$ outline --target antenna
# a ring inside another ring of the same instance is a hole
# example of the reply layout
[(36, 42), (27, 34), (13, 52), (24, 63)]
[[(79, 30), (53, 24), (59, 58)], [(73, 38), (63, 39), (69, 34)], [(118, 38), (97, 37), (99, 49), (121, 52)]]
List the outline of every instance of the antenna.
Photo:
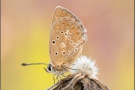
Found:
[(33, 65), (48, 65), (50, 64), (42, 63), (22, 63), (22, 66), (26, 66)]

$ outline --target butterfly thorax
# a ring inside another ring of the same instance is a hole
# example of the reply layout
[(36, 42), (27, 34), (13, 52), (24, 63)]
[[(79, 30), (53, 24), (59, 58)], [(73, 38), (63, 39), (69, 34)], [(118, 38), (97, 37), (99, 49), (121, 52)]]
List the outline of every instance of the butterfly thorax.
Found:
[(66, 65), (60, 65), (52, 66), (50, 63), (47, 68), (47, 72), (57, 74), (62, 74), (69, 71), (68, 70), (68, 69)]
[(56, 67), (58, 66), (54, 67), (54, 70), (56, 74), (59, 73), (57, 74), (62, 73), (68, 72), (68, 69), (67, 68), (62, 66), (60, 66)]

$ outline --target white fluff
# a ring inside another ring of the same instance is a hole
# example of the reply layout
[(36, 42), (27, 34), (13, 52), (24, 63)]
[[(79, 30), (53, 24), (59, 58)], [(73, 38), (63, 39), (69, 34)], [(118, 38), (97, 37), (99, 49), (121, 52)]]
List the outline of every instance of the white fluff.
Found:
[[(95, 61), (90, 58), (89, 58), (85, 56), (82, 56), (76, 60), (73, 64), (72, 66), (71, 64), (71, 68), (73, 68), (69, 71), (73, 74), (78, 73), (80, 73), (86, 74), (90, 77), (89, 78), (97, 79), (98, 69), (96, 65), (95, 67)], [(78, 70), (73, 70), (76, 69)]]

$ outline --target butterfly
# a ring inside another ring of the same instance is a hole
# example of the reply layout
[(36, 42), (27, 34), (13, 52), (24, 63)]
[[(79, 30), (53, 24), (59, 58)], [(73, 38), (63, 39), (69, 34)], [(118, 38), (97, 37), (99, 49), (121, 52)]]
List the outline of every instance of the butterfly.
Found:
[[(50, 35), (49, 42), (50, 58), (51, 58), (50, 63), (47, 67), (46, 71), (50, 73), (59, 74), (57, 75), (62, 74), (69, 71), (70, 67), (73, 63), (81, 54), (83, 47), (85, 44), (87, 40), (87, 36), (86, 34), (87, 30), (84, 27), (80, 20), (73, 14), (68, 10), (67, 9), (60, 6), (57, 6), (54, 12), (51, 25)], [(24, 64), (21, 64), (25, 66), (29, 64), (27, 64), (23, 63)], [(38, 64), (43, 64), (41, 63), (40, 63)], [(28, 65), (33, 65), (31, 64), (30, 64)]]
[(80, 55), (82, 51), (82, 49), (87, 40), (86, 30), (79, 19), (68, 10), (60, 6), (57, 6), (54, 12), (54, 13), (51, 26), (50, 37), (49, 45), (51, 61), (48, 67), (48, 69), (47, 71), (56, 73), (57, 74), (67, 72), (70, 66)]

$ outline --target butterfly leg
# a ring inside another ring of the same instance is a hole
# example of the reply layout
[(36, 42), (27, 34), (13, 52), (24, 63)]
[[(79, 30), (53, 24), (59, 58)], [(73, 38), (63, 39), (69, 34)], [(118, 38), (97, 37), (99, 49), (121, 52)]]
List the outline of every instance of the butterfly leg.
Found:
[(59, 75), (59, 79), (61, 80), (61, 75)]
[(55, 85), (55, 76), (54, 78), (55, 74), (53, 74), (53, 80)]
[(56, 78), (58, 81), (59, 83), (59, 79), (58, 79), (60, 76), (58, 74)]
[(67, 71), (67, 68), (65, 66), (67, 65), (63, 63), (63, 65), (61, 65), (62, 68)]
[(61, 76), (66, 77), (63, 72), (61, 75)]

